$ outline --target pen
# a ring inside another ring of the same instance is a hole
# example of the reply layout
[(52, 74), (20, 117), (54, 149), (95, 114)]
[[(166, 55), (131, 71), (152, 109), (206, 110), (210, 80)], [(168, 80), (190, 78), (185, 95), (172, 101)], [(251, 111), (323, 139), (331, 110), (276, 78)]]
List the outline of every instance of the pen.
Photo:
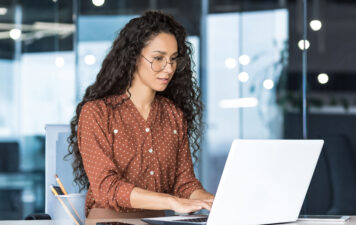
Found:
[(54, 185), (50, 185), (51, 190), (53, 193), (57, 198), (61, 204), (68, 215), (72, 218), (76, 225), (81, 225), (78, 222), (71, 213), (67, 207), (64, 203), (62, 199), (58, 197), (58, 193), (57, 192), (53, 186)]
[[(64, 194), (65, 195), (67, 195), (67, 192), (64, 187), (57, 174), (56, 173), (55, 177), (58, 184), (60, 188)], [(69, 198), (67, 198), (67, 200), (70, 205), (77, 216), (82, 223), (84, 224), (84, 223), (79, 215), (79, 214), (75, 208), (72, 204)]]

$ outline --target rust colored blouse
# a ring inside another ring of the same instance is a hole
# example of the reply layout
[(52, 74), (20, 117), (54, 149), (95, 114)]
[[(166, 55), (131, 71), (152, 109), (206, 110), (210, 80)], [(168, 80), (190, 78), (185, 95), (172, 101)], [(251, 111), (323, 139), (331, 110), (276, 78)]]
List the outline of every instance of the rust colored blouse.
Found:
[(78, 125), (78, 144), (84, 166), (90, 185), (86, 199), (86, 214), (92, 208), (110, 208), (120, 212), (136, 212), (142, 210), (132, 208), (130, 202), (130, 194), (133, 188), (137, 187), (152, 191), (171, 194), (183, 198), (188, 198), (194, 190), (202, 188), (201, 183), (195, 178), (187, 133), (187, 124), (183, 116), (183, 112), (168, 99), (157, 95), (152, 104), (147, 120), (143, 118), (131, 100), (127, 100), (115, 107), (119, 102), (129, 97), (124, 94), (111, 96), (104, 100), (97, 100), (85, 103), (80, 113)]

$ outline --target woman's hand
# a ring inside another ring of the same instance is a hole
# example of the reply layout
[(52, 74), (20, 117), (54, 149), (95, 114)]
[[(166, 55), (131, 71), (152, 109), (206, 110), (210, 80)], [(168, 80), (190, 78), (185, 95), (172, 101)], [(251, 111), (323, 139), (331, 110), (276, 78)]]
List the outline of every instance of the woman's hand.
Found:
[(210, 211), (212, 203), (212, 200), (196, 200), (180, 198), (172, 196), (169, 200), (170, 209), (173, 210), (178, 213), (189, 213), (197, 211), (204, 209), (206, 209)]

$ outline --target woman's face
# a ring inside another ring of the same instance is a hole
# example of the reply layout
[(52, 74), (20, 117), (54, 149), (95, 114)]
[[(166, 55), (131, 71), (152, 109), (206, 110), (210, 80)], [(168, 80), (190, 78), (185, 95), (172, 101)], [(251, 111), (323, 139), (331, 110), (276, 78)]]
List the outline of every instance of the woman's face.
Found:
[(142, 49), (141, 53), (138, 57), (138, 61), (136, 71), (134, 74), (134, 80), (132, 84), (139, 83), (155, 91), (164, 91), (172, 78), (175, 72), (177, 63), (176, 64), (176, 59), (178, 55), (178, 48), (176, 38), (172, 34), (164, 33), (160, 33), (148, 42), (148, 44)]

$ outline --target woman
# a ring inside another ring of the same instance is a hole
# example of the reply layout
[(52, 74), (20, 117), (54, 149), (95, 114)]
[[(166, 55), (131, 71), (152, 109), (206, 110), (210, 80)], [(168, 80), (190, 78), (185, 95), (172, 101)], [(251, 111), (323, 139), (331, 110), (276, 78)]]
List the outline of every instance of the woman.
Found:
[(121, 31), (104, 61), (94, 84), (88, 87), (82, 100), (77, 106), (76, 115), (71, 122), (70, 152), (74, 157), (73, 167), (75, 176), (75, 182), (88, 189), (86, 201), (86, 211), (89, 218), (102, 209), (112, 210), (106, 216), (116, 214), (120, 217), (130, 214), (148, 216), (143, 214), (149, 210), (173, 210), (180, 213), (188, 213), (203, 209), (210, 209), (214, 196), (204, 190), (199, 181), (195, 178), (189, 146), (190, 139), (195, 154), (199, 148), (198, 142), (201, 135), (201, 119), (202, 107), (196, 82), (192, 75), (190, 49), (186, 42), (186, 33), (184, 28), (171, 17), (160, 12), (148, 11), (138, 18), (132, 19)]

